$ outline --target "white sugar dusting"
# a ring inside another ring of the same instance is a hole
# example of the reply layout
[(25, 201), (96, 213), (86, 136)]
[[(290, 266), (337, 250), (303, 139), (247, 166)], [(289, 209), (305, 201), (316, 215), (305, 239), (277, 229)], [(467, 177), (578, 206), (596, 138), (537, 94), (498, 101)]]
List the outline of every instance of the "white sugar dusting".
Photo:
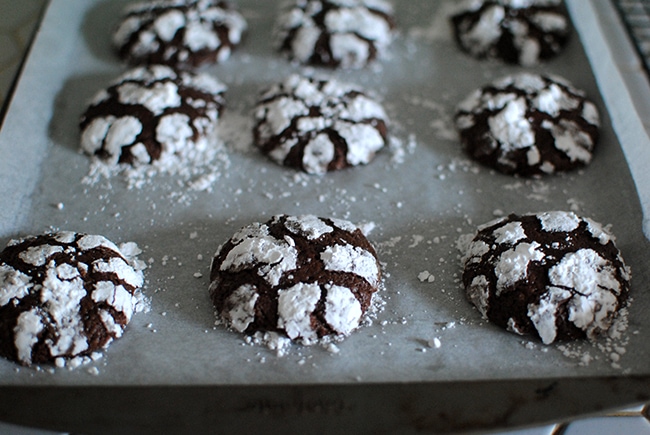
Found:
[[(382, 135), (378, 123), (387, 123), (387, 115), (380, 104), (367, 96), (357, 87), (334, 80), (323, 80), (292, 74), (283, 81), (272, 86), (264, 92), (255, 110), (256, 124), (255, 128), (257, 145), (262, 148), (273, 147), (266, 153), (279, 164), (285, 164), (285, 160), (292, 151), (299, 150), (303, 170), (310, 174), (325, 174), (337, 156), (336, 149), (346, 151), (344, 166), (353, 166), (369, 163), (378, 151), (384, 147), (386, 140)], [(340, 144), (341, 140), (345, 145), (341, 148)]]
[(362, 68), (372, 61), (371, 52), (380, 58), (385, 56), (394, 34), (385, 15), (392, 16), (392, 6), (390, 2), (382, 0), (364, 0), (352, 2), (344, 1), (330, 1), (320, 25), (315, 20), (324, 10), (324, 2), (318, 1), (298, 3), (284, 10), (278, 20), (277, 38), (279, 47), (288, 44), (290, 57), (301, 63), (309, 63), (316, 53), (316, 46), (319, 41), (326, 40), (331, 55), (320, 59), (324, 62), (336, 62), (341, 68), (350, 69)]
[[(574, 88), (559, 76), (542, 76), (530, 73), (519, 73), (494, 81), (490, 86), (474, 91), (457, 106), (456, 125), (460, 132), (465, 146), (475, 155), (491, 154), (497, 162), (492, 165), (505, 172), (511, 171), (516, 172), (534, 168), (535, 175), (564, 171), (552, 157), (556, 155), (569, 159), (571, 163), (567, 168), (590, 163), (599, 122), (596, 110), (580, 110), (580, 105), (589, 106), (594, 105), (586, 99), (583, 92)], [(552, 152), (537, 145), (539, 130), (550, 133), (553, 139)], [(516, 161), (516, 151), (525, 152), (527, 160), (525, 165)], [(544, 119), (538, 126), (530, 112), (543, 114)], [(488, 130), (478, 138), (472, 131), (478, 128)], [(572, 120), (574, 116), (580, 118), (584, 112), (588, 117), (576, 122)]]
[[(235, 116), (230, 116), (222, 129), (217, 123), (222, 104), (221, 97), (226, 88), (221, 82), (205, 73), (177, 73), (165, 66), (135, 67), (119, 77), (111, 84), (117, 91), (116, 104), (141, 107), (158, 119), (155, 131), (143, 132), (143, 123), (133, 116), (118, 117), (119, 110), (112, 114), (109, 110), (102, 116), (91, 118), (81, 133), (81, 149), (92, 155), (89, 173), (81, 182), (88, 185), (94, 185), (119, 175), (124, 179), (129, 189), (141, 189), (154, 183), (154, 178), (165, 175), (174, 178), (183, 183), (187, 191), (210, 191), (230, 165), (230, 160), (226, 149), (229, 144), (240, 139), (234, 131), (245, 125)], [(153, 157), (142, 142), (138, 142), (140, 137), (153, 137), (160, 148), (159, 158)], [(199, 92), (203, 92), (201, 97), (181, 97), (181, 88)], [(93, 103), (106, 101), (106, 90), (101, 90)], [(191, 113), (190, 105), (202, 110), (200, 115), (191, 117), (186, 113)], [(117, 163), (124, 155), (132, 157), (132, 163)], [(164, 114), (170, 108), (177, 108), (178, 113)]]
[[(206, 217), (227, 227), (248, 219), (243, 202), (254, 201), (263, 215), (294, 208), (300, 212), (310, 207), (345, 218), (355, 218), (356, 205), (366, 203), (369, 213), (363, 217), (375, 220), (357, 225), (365, 235), (372, 234), (382, 241), (375, 245), (383, 261), (382, 270), (393, 288), (390, 270), (401, 279), (400, 269), (410, 267), (407, 278), (418, 292), (454, 301), (458, 292), (449, 282), (458, 282), (458, 274), (449, 261), (432, 254), (432, 249), (456, 237), (460, 228), (445, 228), (434, 235), (425, 232), (421, 223), (410, 232), (406, 229), (384, 228), (376, 221), (389, 220), (393, 213), (411, 213), (417, 219), (413, 201), (408, 195), (396, 202), (383, 200), (395, 196), (395, 184), (382, 176), (370, 186), (342, 188), (327, 178), (319, 180), (300, 174), (288, 173), (280, 177), (260, 164), (256, 168), (258, 174), (239, 175), (236, 157), (231, 160), (232, 153), (247, 154), (243, 157), (256, 159), (252, 138), (253, 120), (244, 110), (228, 108), (219, 121), (217, 136), (205, 150), (197, 150), (195, 155), (139, 167), (93, 168), (86, 180), (91, 192), (118, 175), (139, 198), (144, 198), (152, 213), (151, 218), (139, 226), (148, 231), (174, 221), (166, 200), (152, 199), (148, 192), (160, 182), (171, 186), (165, 194), (172, 205), (196, 205), (198, 210), (204, 211), (204, 200), (220, 199), (219, 207), (223, 207), (223, 216), (213, 212)], [(419, 159), (437, 141), (454, 143), (458, 141), (449, 102), (456, 96), (428, 97), (425, 88), (421, 95), (399, 97), (410, 106), (425, 113), (424, 124), (428, 123), (427, 136), (408, 133), (390, 137), (391, 162), (378, 170), (387, 170), (386, 178), (399, 176), (395, 164), (402, 164), (409, 158)], [(542, 352), (557, 348), (578, 365), (590, 365), (600, 358), (611, 360), (612, 366), (624, 366), (627, 340), (600, 337), (604, 344), (579, 343), (545, 346), (528, 342), (528, 347)], [(402, 313), (392, 307), (407, 291), (395, 294), (392, 288), (375, 295), (371, 311), (382, 312), (388, 299), (388, 311), (379, 323), (371, 312), (364, 315), (359, 326), (378, 323), (371, 331), (381, 353), (398, 343), (389, 337), (391, 325), (398, 328), (414, 324), (412, 315)], [(447, 152), (443, 160), (432, 161), (430, 173), (422, 173), (428, 182), (437, 183), (443, 189), (456, 189), (457, 180), (472, 176), (491, 177), (493, 173), (456, 153)], [(163, 281), (160, 291), (171, 290), (184, 272), (199, 280), (206, 277), (205, 261), (209, 261), (209, 249), (190, 258), (174, 255), (170, 249), (169, 255), (152, 257), (148, 263), (166, 267), (167, 281)], [(431, 330), (422, 331), (418, 348), (425, 358), (451, 353), (462, 344), (444, 334), (452, 332), (464, 333), (465, 321), (458, 318), (448, 322), (437, 322)], [(297, 355), (296, 365), (308, 367), (316, 360), (310, 354), (284, 336), (270, 331), (243, 338), (246, 344), (266, 347), (280, 356)], [(546, 203), (563, 194), (554, 182), (545, 183), (537, 180), (514, 180), (502, 183), (503, 197), (520, 196), (526, 200)], [(430, 26), (410, 29), (411, 43), (451, 41), (446, 15), (436, 14)], [(450, 203), (446, 211), (430, 211), (443, 222), (447, 219), (470, 226), (463, 213), (472, 217), (468, 204), (469, 198), (482, 193), (478, 188), (464, 190), (468, 199)], [(246, 301), (240, 310), (236, 308), (229, 313), (234, 331), (244, 331), (251, 321), (256, 293), (242, 291), (238, 298)], [(316, 342), (326, 356), (344, 355), (354, 348), (340, 344), (340, 339), (327, 337)], [(509, 203), (501, 202), (490, 206), (488, 213), (498, 217), (510, 213)], [(192, 247), (205, 245), (205, 240), (216, 236), (200, 230), (197, 236), (190, 236)], [(218, 195), (221, 180), (230, 188), (234, 178), (242, 179), (241, 185), (231, 189), (222, 200)], [(120, 209), (110, 194), (101, 194), (107, 212)], [(163, 331), (162, 322), (152, 322), (144, 329), (151, 333)], [(589, 204), (572, 197), (568, 203), (572, 208), (588, 208)], [(407, 250), (420, 262), (410, 265), (400, 257)], [(520, 235), (514, 230), (501, 236), (515, 243)], [(250, 358), (253, 353), (265, 355), (264, 351), (253, 349), (242, 356)], [(331, 304), (333, 313), (344, 295), (340, 295)], [(65, 207), (74, 210), (74, 201), (65, 200)], [(312, 193), (317, 196), (313, 205), (308, 198)], [(84, 218), (92, 222), (93, 214), (88, 212)], [(260, 357), (259, 363), (268, 363), (268, 358)], [(382, 203), (374, 208), (374, 198)], [(15, 277), (16, 285), (20, 286), (20, 277)], [(342, 323), (337, 329), (343, 331), (346, 327)], [(116, 213), (115, 223), (122, 225)], [(167, 309), (166, 314), (173, 315), (173, 309)], [(357, 318), (352, 308), (350, 318)]]
[[(577, 366), (588, 366), (596, 362), (609, 364), (610, 368), (624, 372), (628, 371), (622, 362), (632, 333), (628, 329), (629, 306), (633, 303), (630, 297), (622, 308), (616, 298), (622, 291), (621, 284), (616, 277), (614, 267), (596, 252), (590, 249), (579, 249), (575, 252), (566, 254), (559, 262), (548, 271), (549, 281), (546, 292), (539, 302), (528, 306), (528, 315), (544, 344), (558, 350), (567, 360), (576, 361)], [(497, 293), (523, 277), (528, 272), (516, 264), (527, 264), (532, 258), (541, 259), (537, 253), (540, 245), (519, 242), (523, 235), (514, 222), (498, 227), (493, 233), (497, 243), (509, 245), (514, 242), (521, 252), (515, 256), (515, 250), (506, 250), (495, 265), (498, 279)], [(575, 231), (582, 222), (593, 222), (588, 219), (577, 217), (574, 213), (554, 211), (536, 214), (543, 229), (550, 233)], [(468, 298), (486, 320), (490, 297), (488, 277), (479, 275), (464, 289)], [(477, 262), (489, 251), (490, 246), (481, 241), (473, 241), (476, 233), (459, 236), (457, 244), (463, 266)], [(556, 341), (557, 328), (556, 319), (558, 306), (567, 306), (567, 320), (586, 332), (588, 339), (568, 342)], [(602, 225), (594, 222), (589, 229), (596, 238), (610, 232), (602, 230)], [(523, 334), (512, 317), (507, 330), (519, 334)], [(623, 265), (623, 269), (619, 271), (625, 279), (629, 279), (629, 269)], [(538, 349), (534, 342), (525, 343), (526, 349)], [(480, 227), (487, 228), (499, 223), (498, 219)], [(549, 347), (541, 347), (541, 352), (548, 353)], [(611, 239), (603, 237), (603, 245)], [(420, 279), (426, 278), (426, 274), (422, 273)]]
[[(26, 261), (34, 267), (43, 270), (33, 280), (4, 263), (0, 268), (0, 306), (11, 304), (18, 306), (27, 296), (36, 295), (39, 301), (30, 309), (19, 314), (14, 332), (14, 342), (19, 362), (29, 366), (34, 363), (32, 356), (37, 343), (43, 344), (57, 367), (75, 368), (97, 358), (88, 355), (90, 332), (81, 316), (84, 304), (95, 302), (98, 319), (101, 323), (97, 328), (104, 327), (108, 339), (103, 345), (103, 350), (115, 339), (121, 337), (123, 330), (131, 319), (133, 313), (149, 310), (149, 300), (140, 289), (143, 284), (143, 270), (147, 266), (136, 257), (141, 251), (134, 242), (120, 244), (124, 252), (102, 236), (82, 235), (74, 245), (75, 233), (62, 232), (40, 237), (52, 237), (56, 242), (71, 244), (65, 248), (45, 243), (46, 239), (24, 251)], [(79, 260), (77, 256), (97, 248), (113, 251), (115, 256), (97, 258), (90, 263)], [(82, 276), (90, 273), (107, 277), (92, 283), (92, 289)], [(41, 335), (46, 329), (54, 332), (51, 338), (44, 339)], [(118, 324), (115, 316), (123, 317), (122, 324)], [(132, 290), (128, 292), (123, 286), (131, 286)], [(25, 239), (24, 243), (33, 243), (32, 239)], [(100, 353), (94, 350), (93, 355)]]
[[(478, 58), (501, 58), (506, 53), (501, 53), (499, 45), (504, 39), (512, 41), (512, 49), (516, 52), (518, 64), (525, 66), (535, 66), (541, 61), (542, 44), (546, 46), (546, 50), (555, 53), (559, 52), (562, 47), (561, 40), (567, 33), (568, 20), (561, 11), (553, 10), (532, 10), (527, 13), (519, 14), (519, 10), (537, 6), (559, 6), (560, 0), (533, 1), (529, 0), (502, 0), (494, 2), (489, 2), (473, 0), (468, 0), (455, 3), (456, 10), (451, 13), (460, 20), (456, 30), (456, 34), (463, 49)], [(529, 31), (532, 26), (542, 29), (544, 33)]]
[[(325, 243), (319, 258), (317, 252), (309, 255), (316, 255), (307, 262), (307, 267), (314, 259), (323, 272), (333, 271), (356, 275), (355, 280), (364, 279), (375, 288), (383, 289), (383, 284), (380, 280), (380, 271), (374, 254), (360, 247), (323, 240), (325, 236), (340, 240), (345, 238), (340, 231), (358, 235), (359, 226), (344, 219), (338, 218), (324, 219), (311, 215), (292, 216), (288, 215), (276, 215), (267, 224), (254, 223), (240, 229), (230, 239), (227, 252), (222, 252), (225, 246), (218, 248), (212, 268), (229, 274), (245, 270), (254, 270), (272, 286), (277, 289), (277, 331), (258, 332), (245, 339), (248, 344), (262, 344), (284, 356), (292, 347), (288, 344), (293, 342), (308, 346), (320, 344), (333, 354), (339, 353), (340, 349), (331, 343), (344, 339), (359, 327), (370, 324), (377, 313), (383, 309), (383, 299), (375, 291), (369, 299), (370, 305), (364, 313), (355, 285), (350, 288), (334, 283), (320, 283), (316, 280), (301, 281), (286, 287), (280, 283), (288, 278), (292, 280), (304, 265), (305, 243)], [(227, 297), (221, 313), (216, 313), (217, 319), (216, 324), (224, 323), (236, 331), (243, 332), (259, 317), (257, 305), (268, 289), (260, 290), (254, 285), (244, 284)], [(323, 318), (329, 332), (321, 337), (314, 325), (314, 315)], [(218, 292), (222, 277), (210, 283), (210, 292)], [(374, 223), (367, 223), (360, 226), (366, 226), (368, 232), (374, 228)], [(281, 227), (290, 234), (277, 235)], [(218, 256), (220, 263), (214, 263)], [(335, 230), (340, 233), (332, 235)]]
[(292, 340), (299, 339), (305, 344), (309, 344), (317, 339), (316, 332), (312, 329), (310, 315), (313, 312), (320, 297), (321, 290), (319, 284), (308, 284), (300, 283), (295, 286), (287, 289), (278, 291), (278, 327), (283, 329)]
[[(175, 59), (177, 63), (184, 63), (193, 54), (206, 51), (216, 52), (216, 62), (224, 62), (230, 55), (230, 45), (238, 45), (247, 27), (247, 22), (239, 12), (216, 2), (206, 1), (172, 2), (154, 1), (152, 2), (138, 2), (128, 5), (124, 11), (124, 17), (115, 30), (112, 41), (117, 48), (127, 47), (131, 40), (137, 41), (129, 48), (129, 54), (135, 58), (143, 57), (161, 51), (165, 60)], [(181, 44), (173, 43), (175, 35), (181, 35)], [(223, 44), (219, 36), (220, 31), (228, 38)]]

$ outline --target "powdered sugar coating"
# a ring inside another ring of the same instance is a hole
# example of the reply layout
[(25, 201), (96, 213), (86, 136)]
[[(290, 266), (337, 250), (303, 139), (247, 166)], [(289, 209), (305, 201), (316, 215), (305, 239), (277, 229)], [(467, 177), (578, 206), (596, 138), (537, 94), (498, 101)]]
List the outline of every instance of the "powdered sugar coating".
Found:
[[(312, 215), (298, 216), (280, 215), (263, 224), (255, 223), (243, 228), (220, 248), (213, 259), (209, 291), (219, 317), (229, 326), (237, 331), (252, 334), (261, 331), (279, 333), (304, 344), (311, 344), (324, 337), (345, 337), (358, 327), (379, 285), (381, 273), (374, 249), (356, 226), (347, 221), (321, 218)], [(281, 246), (282, 250), (274, 249)]]
[(243, 333), (254, 320), (255, 316), (255, 305), (259, 296), (255, 290), (255, 287), (250, 285), (242, 285), (231, 294), (226, 301), (226, 309), (222, 310), (222, 315), (227, 321), (232, 328)]
[(536, 241), (531, 243), (517, 243), (514, 247), (503, 252), (499, 257), (495, 264), (494, 269), (497, 279), (495, 292), (496, 296), (500, 296), (504, 292), (508, 291), (518, 282), (527, 278), (528, 266), (532, 262), (539, 262), (544, 258), (544, 254), (539, 250), (540, 246)]
[(300, 338), (305, 343), (312, 343), (317, 337), (316, 332), (312, 329), (311, 320), (311, 314), (315, 309), (321, 297), (321, 290), (319, 284), (299, 283), (287, 289), (282, 289), (278, 291), (278, 328), (283, 329), (286, 333), (288, 337), (294, 340)]
[(265, 235), (252, 238), (245, 238), (230, 250), (220, 266), (220, 271), (234, 271), (256, 267), (259, 275), (265, 279), (271, 285), (278, 285), (285, 272), (296, 269), (297, 253), (295, 247), (290, 244), (286, 239), (279, 240), (270, 235)]
[(383, 57), (394, 36), (394, 22), (392, 4), (384, 0), (297, 0), (282, 12), (278, 20), (278, 35), (280, 51), (287, 54), (292, 60), (305, 64), (352, 69), (362, 68), (379, 58)]
[(551, 232), (555, 231), (570, 232), (577, 229), (581, 222), (581, 219), (573, 213), (567, 213), (560, 211), (553, 211), (537, 214), (544, 231)]
[(357, 87), (332, 80), (320, 80), (297, 75), (292, 75), (263, 93), (255, 109), (254, 139), (257, 146), (277, 163), (298, 168), (310, 174), (323, 174), (327, 172), (370, 162), (387, 141), (387, 116), (382, 106)]
[(87, 356), (107, 347), (114, 339), (119, 338), (134, 313), (145, 308), (145, 301), (140, 289), (143, 284), (142, 264), (134, 255), (140, 250), (128, 249), (126, 254), (104, 237), (70, 232), (60, 232), (27, 238), (10, 243), (0, 255), (0, 355), (24, 365), (45, 363)]
[(344, 335), (348, 335), (359, 325), (363, 313), (361, 305), (349, 288), (340, 286), (331, 285), (327, 289), (327, 296), (325, 304), (325, 318), (334, 330), (338, 331)]
[(375, 256), (370, 252), (358, 247), (347, 244), (337, 244), (328, 247), (319, 255), (324, 264), (326, 270), (352, 273), (361, 276), (374, 286), (378, 285), (379, 269)]
[(326, 223), (318, 217), (310, 215), (296, 217), (292, 216), (287, 217), (286, 224), (287, 229), (295, 234), (301, 234), (305, 236), (310, 240), (314, 240), (319, 238), (324, 234), (333, 232), (334, 228)]
[(509, 63), (531, 66), (555, 56), (563, 49), (567, 42), (569, 34), (569, 17), (561, 5), (561, 0), (465, 0), (451, 19), (457, 41), (462, 50), (477, 58), (499, 59)]
[[(464, 250), (462, 263), (464, 267), (463, 280), (468, 298), (485, 318), (515, 333), (537, 335), (546, 345), (555, 341), (587, 337), (591, 339), (608, 330), (616, 318), (617, 312), (625, 306), (628, 298), (630, 273), (614, 243), (612, 236), (602, 237), (606, 232), (601, 225), (570, 212), (554, 211), (521, 216), (511, 215), (481, 228)], [(516, 234), (516, 237), (503, 237), (504, 234)]]
[(585, 97), (583, 92), (574, 88), (562, 78), (554, 76), (545, 76), (529, 73), (519, 73), (499, 80), (472, 93), (458, 105), (455, 120), (464, 148), (475, 159), (504, 173), (528, 176), (536, 176), (574, 169), (590, 163), (599, 132), (598, 112), (594, 104)]
[(203, 64), (222, 62), (229, 58), (232, 51), (241, 41), (243, 35), (247, 28), (247, 21), (229, 2), (209, 0), (150, 0), (129, 5), (125, 10), (123, 18), (113, 33), (113, 43), (121, 57), (133, 64), (163, 64), (175, 67), (196, 67)]
[(156, 65), (148, 67), (138, 67), (127, 72), (114, 81), (107, 89), (99, 91), (81, 118), (81, 149), (88, 154), (97, 156), (109, 165), (124, 163), (136, 166), (151, 163), (168, 155), (177, 155), (188, 149), (208, 147), (208, 138), (214, 133), (216, 124), (224, 105), (225, 86), (214, 78), (206, 74), (195, 74), (187, 72), (177, 72), (167, 66)]

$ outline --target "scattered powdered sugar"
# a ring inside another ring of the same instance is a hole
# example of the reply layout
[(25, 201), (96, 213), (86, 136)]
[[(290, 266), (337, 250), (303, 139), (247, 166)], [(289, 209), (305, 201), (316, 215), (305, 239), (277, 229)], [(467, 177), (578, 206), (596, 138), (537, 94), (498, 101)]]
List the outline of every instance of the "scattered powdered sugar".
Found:
[(409, 134), (406, 141), (396, 135), (389, 135), (388, 148), (391, 154), (391, 163), (398, 165), (404, 163), (406, 156), (414, 153), (418, 144), (416, 136), (413, 134)]
[[(226, 120), (217, 124), (223, 104), (222, 94), (226, 86), (207, 74), (176, 73), (167, 67), (158, 66), (148, 68), (136, 68), (120, 76), (112, 86), (119, 97), (109, 97), (101, 92), (89, 108), (82, 122), (81, 144), (85, 151), (92, 155), (89, 172), (82, 180), (83, 184), (94, 185), (105, 179), (121, 175), (130, 189), (153, 185), (156, 176), (166, 175), (175, 179), (188, 191), (211, 191), (214, 185), (230, 167), (230, 159), (227, 152), (227, 146), (242, 142), (241, 131), (247, 123), (235, 115), (228, 115)], [(127, 126), (111, 113), (120, 114), (120, 109), (111, 105), (121, 105), (146, 120), (149, 115), (160, 119), (155, 132), (142, 132), (145, 123), (138, 122), (133, 134), (126, 132)], [(172, 106), (183, 113), (164, 115), (162, 110)], [(148, 143), (147, 150), (140, 140)], [(106, 126), (99, 129), (99, 122)]]
[[(243, 338), (244, 343), (248, 345), (265, 347), (274, 352), (279, 357), (283, 357), (296, 352), (300, 352), (303, 348), (301, 344), (296, 345), (292, 339), (280, 333), (273, 331), (258, 331), (251, 335), (245, 335)], [(371, 305), (363, 315), (353, 315), (353, 318), (358, 319), (355, 325), (351, 324), (339, 325), (339, 331), (343, 332), (346, 330), (351, 333), (351, 328), (362, 327), (369, 327), (374, 323), (378, 315), (385, 310), (386, 302), (382, 296), (383, 290), (385, 290), (383, 282), (378, 293), (374, 294)], [(346, 333), (339, 335), (328, 335), (320, 338), (316, 338), (309, 335), (309, 344), (319, 346), (334, 356), (342, 351), (336, 344), (342, 342), (345, 338)], [(221, 326), (222, 322), (216, 312), (217, 321), (215, 319), (215, 326)], [(301, 359), (298, 363), (302, 365), (305, 361)], [(346, 305), (347, 308), (357, 306), (356, 305)]]
[(588, 366), (594, 362), (603, 361), (607, 362), (611, 368), (620, 371), (624, 374), (628, 373), (630, 370), (626, 368), (622, 360), (627, 353), (631, 335), (638, 334), (638, 331), (629, 331), (629, 305), (633, 302), (630, 298), (628, 306), (619, 311), (618, 315), (608, 331), (606, 335), (602, 336), (597, 339), (584, 342), (578, 342), (564, 343), (556, 345), (557, 349), (566, 357), (572, 360), (575, 360), (578, 366)]
[(435, 281), (435, 275), (431, 274), (429, 271), (425, 270), (426, 271), (423, 271), (418, 274), (418, 278), (420, 282), (426, 282), (431, 283)]
[[(187, 198), (186, 191), (210, 193), (217, 190), (218, 183), (234, 168), (228, 152), (251, 153), (257, 151), (252, 147), (251, 133), (253, 126), (253, 118), (234, 111), (226, 111), (220, 118), (216, 145), (204, 150), (196, 150), (189, 156), (182, 156), (172, 161), (157, 163), (147, 167), (93, 168), (84, 182), (95, 186), (103, 178), (122, 176), (129, 188), (143, 191), (157, 182), (156, 177), (167, 176), (177, 179), (179, 183), (174, 189), (179, 198)], [(261, 192), (260, 199), (269, 204), (291, 197), (299, 187), (312, 188), (320, 194), (320, 204), (329, 204), (330, 210), (348, 218), (354, 196), (361, 197), (352, 189), (329, 189), (334, 185), (327, 180), (316, 180), (302, 174), (291, 174), (281, 179), (270, 181), (264, 180), (268, 174), (262, 168), (259, 179), (232, 191), (232, 198), (224, 201), (225, 206), (232, 207), (232, 217), (225, 224), (243, 219), (244, 213), (237, 206), (237, 200), (247, 198), (244, 193)], [(426, 110), (430, 115), (429, 128), (439, 140), (458, 141), (457, 133), (450, 119), (449, 104), (441, 100), (431, 100), (421, 97), (410, 97), (405, 100), (408, 104)], [(392, 234), (376, 247), (386, 255), (406, 248), (425, 251), (433, 244), (439, 244), (440, 240), (451, 239), (456, 232), (455, 228), (433, 237), (419, 230), (414, 234), (405, 230)], [(476, 175), (485, 170), (469, 159), (453, 156), (447, 161), (434, 166), (434, 175), (440, 181), (465, 175)], [(548, 184), (537, 180), (523, 180), (502, 184), (504, 193), (522, 194), (529, 199), (548, 202), (554, 194)], [(441, 268), (444, 262), (436, 257), (429, 266), (416, 268), (411, 277), (421, 283), (421, 288), (439, 288), (438, 284), (447, 282), (448, 271)], [(258, 333), (244, 339), (249, 345), (261, 345), (275, 351), (279, 355), (285, 355), (300, 347), (292, 344), (291, 340), (274, 332)], [(407, 156), (415, 152), (419, 142), (415, 134), (409, 133), (403, 137), (391, 136), (388, 146), (392, 154), (391, 163), (402, 164)], [(450, 38), (444, 31), (447, 17), (435, 16), (430, 27), (411, 29), (410, 37), (431, 42)], [(584, 348), (592, 344), (558, 345), (571, 359), (593, 360), (595, 352)], [(424, 335), (421, 348), (448, 351), (453, 344), (442, 335), (433, 337)], [(337, 339), (326, 337), (317, 343), (334, 356), (341, 351)], [(371, 310), (382, 311), (386, 304), (381, 294), (375, 294)], [(401, 313), (391, 313), (397, 320), (383, 320), (384, 325), (406, 325), (408, 315), (400, 320)], [(602, 347), (609, 349), (611, 355), (623, 355), (626, 350), (617, 343)], [(246, 329), (247, 313), (233, 313), (232, 318), (242, 319), (238, 330)], [(359, 226), (366, 235), (378, 227), (373, 221)], [(441, 327), (435, 334), (464, 324), (459, 320)], [(386, 186), (393, 190), (393, 184), (381, 182), (376, 189), (378, 194), (386, 193)], [(371, 312), (361, 318), (361, 324), (371, 324), (375, 318)], [(394, 207), (399, 210), (404, 203), (403, 212), (410, 211), (408, 198)], [(397, 263), (398, 257), (394, 255), (381, 265), (383, 270), (391, 260)], [(171, 255), (164, 262), (175, 266), (176, 259)], [(500, 216), (508, 213), (496, 208), (493, 215)], [(448, 287), (446, 295), (451, 299), (454, 293)], [(579, 207), (579, 200), (573, 199), (572, 206)], [(310, 358), (302, 358), (298, 364), (305, 364)], [(194, 276), (199, 279), (203, 273), (196, 271)], [(296, 208), (301, 199), (295, 198)], [(450, 185), (455, 186), (454, 180), (449, 180)], [(400, 175), (392, 172), (390, 176)], [(201, 234), (199, 240), (207, 235)]]
[(449, 20), (450, 17), (458, 8), (457, 2), (445, 2), (433, 16), (430, 22), (427, 26), (412, 26), (408, 31), (407, 35), (414, 40), (420, 40), (429, 43), (440, 41), (450, 41), (453, 35)]
[(190, 191), (212, 191), (214, 185), (230, 167), (230, 159), (226, 148), (221, 140), (214, 138), (208, 146), (197, 148), (187, 148), (172, 155), (167, 155), (148, 165), (140, 165), (136, 167), (126, 164), (108, 165), (99, 158), (92, 158), (88, 174), (83, 178), (82, 183), (89, 185), (96, 185), (103, 179), (110, 179), (114, 177), (121, 176), (129, 189), (140, 189), (153, 184), (156, 177), (164, 175), (174, 177)]
[(439, 349), (442, 345), (440, 338), (436, 337), (432, 338), (434, 339), (429, 340), (427, 344), (430, 345), (428, 346), (435, 349)]
[(264, 346), (271, 350), (275, 351), (277, 356), (281, 357), (287, 354), (291, 347), (292, 343), (291, 339), (274, 331), (266, 332), (259, 331), (254, 334), (249, 336), (245, 336), (244, 341), (248, 344), (260, 346)]
[(436, 137), (440, 139), (458, 142), (458, 133), (454, 126), (453, 113), (446, 102), (440, 102), (430, 99), (423, 98), (420, 94), (415, 96), (409, 96), (405, 97), (405, 101), (412, 106), (420, 108), (426, 111), (431, 115), (431, 120), (428, 125), (433, 131)]
[(368, 222), (362, 222), (358, 224), (357, 225), (357, 226), (364, 235), (364, 236), (368, 237), (377, 226), (375, 222), (370, 221)]

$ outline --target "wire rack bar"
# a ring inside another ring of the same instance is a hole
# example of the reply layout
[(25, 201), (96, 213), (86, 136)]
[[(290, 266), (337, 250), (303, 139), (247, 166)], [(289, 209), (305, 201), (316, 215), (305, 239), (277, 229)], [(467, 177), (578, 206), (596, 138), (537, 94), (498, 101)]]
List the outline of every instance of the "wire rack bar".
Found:
[(650, 78), (650, 0), (611, 0), (615, 6), (619, 13), (631, 39), (642, 61), (647, 73)]

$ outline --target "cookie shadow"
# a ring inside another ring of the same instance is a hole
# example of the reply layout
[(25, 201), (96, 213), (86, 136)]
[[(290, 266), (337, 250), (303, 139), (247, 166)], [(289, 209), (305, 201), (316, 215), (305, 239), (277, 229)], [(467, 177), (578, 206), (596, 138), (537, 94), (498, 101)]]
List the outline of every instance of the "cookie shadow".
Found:
[(457, 241), (460, 235), (457, 230), (462, 227), (463, 233), (471, 233), (472, 229), (461, 216), (432, 217), (415, 220), (411, 223), (404, 222), (397, 231), (389, 230), (380, 236), (370, 235), (369, 238), (375, 247), (380, 261), (385, 264), (385, 290), (389, 304), (387, 312), (397, 314), (396, 320), (404, 318), (409, 321), (430, 323), (432, 331), (436, 330), (436, 324), (454, 322), (464, 317), (472, 317), (476, 314), (471, 306), (465, 299), (462, 287), (457, 279), (461, 271)]
[(92, 98), (98, 91), (102, 89), (120, 73), (111, 74), (107, 73), (73, 76), (68, 78), (54, 99), (53, 115), (48, 126), (48, 136), (56, 144), (72, 150), (78, 150), (80, 133), (79, 124), (81, 117)]
[(93, 56), (104, 61), (113, 62), (119, 62), (119, 59), (112, 44), (112, 34), (122, 16), (122, 11), (129, 2), (128, 0), (105, 0), (98, 3), (89, 9), (83, 20), (81, 28), (81, 32), (86, 43)]
[(164, 323), (168, 325), (180, 324), (190, 325), (199, 335), (213, 328), (215, 320), (214, 309), (209, 296), (210, 268), (212, 258), (219, 245), (225, 241), (233, 230), (232, 226), (224, 224), (224, 220), (217, 218), (198, 217), (182, 224), (159, 230), (154, 228), (140, 233), (136, 242), (143, 250), (140, 258), (148, 263), (148, 268), (144, 271), (147, 282), (144, 292), (150, 297), (152, 314), (164, 316)]

